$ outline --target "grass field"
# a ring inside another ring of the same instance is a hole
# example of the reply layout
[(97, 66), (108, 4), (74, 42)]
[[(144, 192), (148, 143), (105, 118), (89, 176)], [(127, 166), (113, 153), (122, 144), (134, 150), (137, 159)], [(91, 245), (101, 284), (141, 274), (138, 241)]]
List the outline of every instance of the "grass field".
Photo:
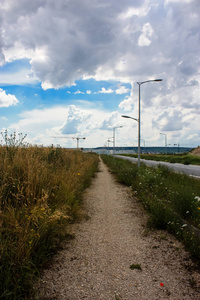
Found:
[(68, 237), (68, 224), (72, 223), (79, 217), (82, 197), (83, 192), (90, 182), (98, 168), (99, 157), (95, 154), (88, 154), (77, 151), (71, 151), (59, 148), (40, 148), (34, 147), (26, 148), (13, 146), (8, 146), (0, 147), (0, 299), (30, 299), (29, 294), (34, 280), (38, 275), (41, 269), (58, 248), (62, 240)]
[(174, 233), (177, 238), (182, 240), (187, 248), (191, 253), (193, 257), (197, 258), (200, 262), (200, 241), (195, 233), (190, 230), (194, 226), (200, 234), (200, 180), (189, 177), (186, 175), (171, 171), (166, 167), (160, 165), (156, 168), (148, 167), (142, 163), (139, 169), (137, 165), (125, 160), (106, 155), (102, 155), (103, 160), (108, 166), (111, 171), (116, 177), (119, 182), (132, 187), (134, 193), (141, 201), (145, 209), (150, 213), (148, 223), (148, 227), (155, 227), (161, 229), (166, 229)]

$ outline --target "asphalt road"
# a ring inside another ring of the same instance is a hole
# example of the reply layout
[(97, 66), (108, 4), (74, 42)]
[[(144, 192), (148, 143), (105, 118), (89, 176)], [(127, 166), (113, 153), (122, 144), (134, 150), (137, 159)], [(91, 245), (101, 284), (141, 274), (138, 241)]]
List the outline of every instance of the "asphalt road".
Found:
[[(171, 169), (172, 169), (177, 172), (181, 172), (191, 176), (199, 177), (200, 179), (200, 166), (198, 165), (187, 165), (176, 163), (170, 163), (158, 161), (154, 161), (150, 160), (140, 159), (140, 161), (146, 164), (146, 165), (155, 167), (159, 164), (164, 165)], [(115, 157), (121, 158), (124, 159), (129, 160), (134, 163), (137, 163), (137, 158), (128, 157), (128, 156), (115, 155)]]

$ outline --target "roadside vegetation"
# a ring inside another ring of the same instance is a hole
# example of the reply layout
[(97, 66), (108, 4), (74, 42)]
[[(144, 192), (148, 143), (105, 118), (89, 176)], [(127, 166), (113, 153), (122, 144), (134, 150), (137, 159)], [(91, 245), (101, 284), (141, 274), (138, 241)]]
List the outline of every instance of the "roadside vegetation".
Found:
[(24, 147), (14, 142), (13, 137), (7, 138), (7, 146), (0, 146), (0, 299), (30, 299), (29, 295), (34, 279), (38, 276), (41, 269), (58, 248), (61, 244), (62, 240), (70, 237), (69, 232), (69, 224), (80, 218), (82, 195), (84, 190), (89, 185), (91, 180), (98, 168), (98, 164), (99, 160), (98, 155), (91, 153), (89, 154), (78, 151), (68, 150), (60, 148), (50, 148)]
[(106, 155), (102, 155), (102, 159), (106, 163), (110, 170), (116, 177), (119, 182), (132, 187), (134, 193), (142, 203), (144, 207), (149, 213), (149, 218), (147, 225), (151, 228), (166, 229), (173, 233), (178, 239), (182, 240), (185, 245), (187, 250), (189, 250), (192, 256), (200, 260), (200, 180), (188, 176), (184, 174), (176, 173), (170, 170), (166, 167), (160, 165), (156, 168), (146, 166), (142, 163), (140, 168), (132, 162)]
[[(187, 165), (191, 164), (194, 165), (200, 165), (200, 156), (189, 154), (172, 154), (174, 155), (169, 154), (165, 155), (157, 154), (141, 154), (141, 158), (144, 159), (148, 160), (161, 161), (172, 163), (179, 163)], [(127, 156), (137, 158), (137, 154), (122, 154), (120, 155)]]

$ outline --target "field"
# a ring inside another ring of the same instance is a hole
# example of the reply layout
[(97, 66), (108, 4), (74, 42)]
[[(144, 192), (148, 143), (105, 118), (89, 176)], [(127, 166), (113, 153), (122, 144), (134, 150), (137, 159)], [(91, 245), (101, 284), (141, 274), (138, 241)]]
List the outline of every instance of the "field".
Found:
[(186, 247), (191, 253), (191, 255), (200, 261), (200, 180), (188, 177), (187, 175), (176, 173), (161, 165), (157, 168), (148, 167), (142, 163), (139, 169), (137, 165), (125, 160), (106, 155), (102, 155), (103, 160), (108, 166), (111, 171), (116, 177), (119, 182), (132, 187), (133, 192), (142, 203), (144, 207), (149, 213), (148, 227), (153, 228), (166, 229), (173, 233), (178, 239), (182, 240)]
[(0, 296), (1, 299), (30, 299), (29, 296), (34, 279), (39, 275), (41, 269), (51, 256), (58, 248), (63, 239), (69, 237), (68, 226), (80, 217), (82, 195), (98, 168), (98, 155), (94, 154), (88, 154), (77, 151), (69, 150), (58, 148), (42, 148), (32, 147), (26, 148), (13, 145), (0, 147)]

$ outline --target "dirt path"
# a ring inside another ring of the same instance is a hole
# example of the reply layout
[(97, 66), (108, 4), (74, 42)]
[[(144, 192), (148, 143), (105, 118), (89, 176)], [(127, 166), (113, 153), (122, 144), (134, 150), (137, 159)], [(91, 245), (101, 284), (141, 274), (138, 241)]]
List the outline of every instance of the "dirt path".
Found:
[[(76, 238), (65, 245), (64, 250), (60, 251), (53, 261), (49, 269), (45, 271), (37, 288), (40, 296), (38, 299), (79, 300), (79, 299), (112, 300), (120, 299), (125, 300), (153, 300), (168, 299), (179, 300), (190, 299), (195, 300), (200, 299), (200, 276), (194, 269), (188, 255), (184, 250), (182, 245), (170, 235), (164, 231), (147, 232), (145, 228), (146, 215), (137, 200), (132, 198), (130, 189), (117, 183), (113, 177), (108, 171), (106, 166), (101, 162), (100, 167), (101, 172), (98, 173), (91, 186), (85, 193), (85, 207), (90, 218), (77, 226), (76, 231)], [(131, 264), (139, 264), (142, 269), (130, 269)]]

